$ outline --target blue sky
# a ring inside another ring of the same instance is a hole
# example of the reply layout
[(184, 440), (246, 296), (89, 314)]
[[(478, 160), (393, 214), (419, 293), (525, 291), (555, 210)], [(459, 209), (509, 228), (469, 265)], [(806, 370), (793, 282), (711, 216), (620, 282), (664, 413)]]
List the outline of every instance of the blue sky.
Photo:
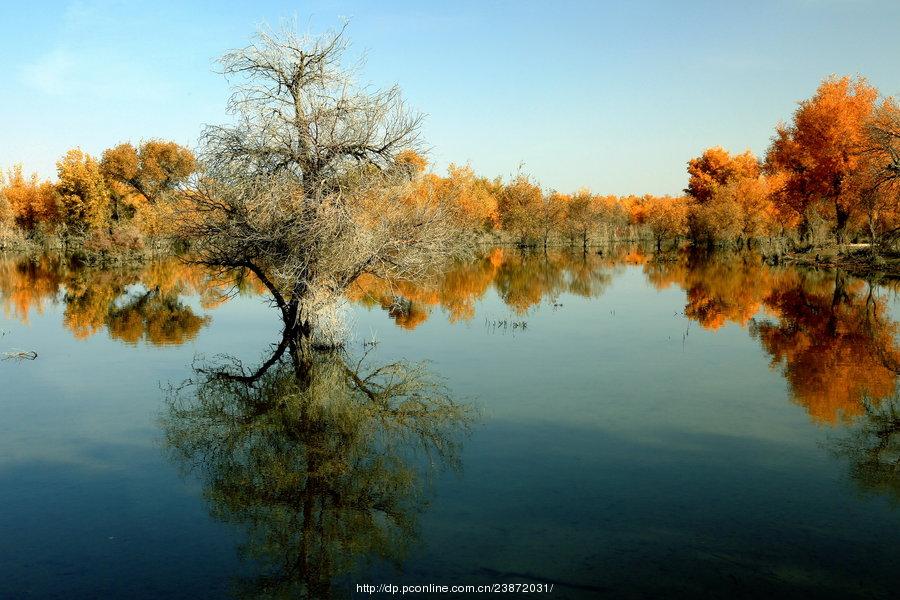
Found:
[(324, 30), (350, 17), (351, 57), (366, 52), (365, 80), (376, 85), (400, 84), (409, 103), (428, 115), (423, 134), (434, 166), (441, 171), (449, 162), (470, 163), (480, 174), (509, 176), (521, 164), (547, 187), (570, 192), (584, 185), (603, 193), (677, 193), (686, 184), (685, 162), (711, 144), (763, 153), (777, 121), (789, 119), (797, 101), (811, 95), (821, 79), (831, 73), (864, 75), (886, 95), (900, 95), (900, 2), (868, 0), (794, 0), (743, 2), (550, 2), (339, 2), (335, 1), (179, 2), (83, 1), (2, 3), (0, 47), (6, 69), (0, 101), (0, 167), (22, 162), (26, 170), (52, 177), (56, 159), (75, 145), (95, 154), (121, 141), (163, 137), (193, 147), (203, 123), (223, 123), (227, 84), (215, 71), (213, 59), (227, 49), (245, 44), (257, 25), (295, 16), (314, 30)]

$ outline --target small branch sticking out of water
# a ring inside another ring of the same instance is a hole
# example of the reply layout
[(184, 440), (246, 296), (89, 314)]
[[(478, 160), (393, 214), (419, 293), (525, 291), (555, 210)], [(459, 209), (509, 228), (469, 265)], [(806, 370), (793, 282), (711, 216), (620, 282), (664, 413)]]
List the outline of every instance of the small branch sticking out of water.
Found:
[(488, 331), (501, 331), (505, 332), (510, 329), (514, 330), (525, 330), (527, 327), (527, 321), (521, 320), (522, 321), (498, 320), (491, 320), (485, 319), (485, 325)]
[(373, 348), (379, 344), (376, 334), (374, 330), (372, 330), (372, 335), (370, 340), (362, 342), (363, 348)]
[(14, 360), (18, 361), (27, 360), (35, 360), (39, 354), (33, 351), (10, 351), (2, 354), (2, 360)]

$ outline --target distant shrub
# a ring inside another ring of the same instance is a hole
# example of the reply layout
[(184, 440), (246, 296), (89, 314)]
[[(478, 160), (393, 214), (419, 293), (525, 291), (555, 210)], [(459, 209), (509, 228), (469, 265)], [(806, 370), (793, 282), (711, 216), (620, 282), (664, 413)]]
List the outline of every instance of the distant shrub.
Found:
[(84, 239), (83, 247), (87, 253), (110, 254), (141, 251), (144, 247), (144, 237), (134, 226), (122, 226), (114, 228), (111, 233), (107, 230), (93, 231)]

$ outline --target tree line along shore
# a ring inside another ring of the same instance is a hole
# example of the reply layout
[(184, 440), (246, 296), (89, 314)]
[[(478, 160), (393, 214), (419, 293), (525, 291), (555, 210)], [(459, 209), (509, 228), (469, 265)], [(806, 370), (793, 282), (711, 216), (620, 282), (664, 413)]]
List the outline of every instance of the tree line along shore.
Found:
[[(370, 169), (390, 174), (391, 191), (383, 201), (370, 201), (378, 186), (355, 196), (353, 202), (377, 216), (389, 201), (398, 210), (438, 209), (455, 234), (485, 241), (529, 247), (572, 245), (582, 249), (617, 240), (645, 240), (661, 251), (687, 244), (700, 247), (761, 247), (768, 259), (898, 272), (900, 232), (900, 105), (891, 97), (884, 97), (863, 78), (832, 76), (824, 80), (811, 98), (800, 102), (790, 121), (777, 126), (766, 154), (761, 158), (748, 151), (733, 153), (721, 147), (710, 147), (687, 163), (687, 184), (681, 195), (602, 195), (584, 188), (570, 194), (546, 189), (524, 171), (507, 178), (489, 178), (475, 173), (471, 167), (451, 164), (444, 175), (433, 172), (411, 136), (400, 134), (376, 160), (347, 154)], [(150, 255), (178, 253), (190, 249), (197, 224), (218, 208), (206, 189), (222, 156), (206, 152), (218, 128), (207, 128), (199, 152), (160, 139), (115, 145), (96, 157), (76, 148), (68, 151), (58, 162), (55, 181), (42, 179), (17, 165), (0, 175), (0, 249), (19, 251), (55, 250), (91, 261), (139, 260)], [(343, 174), (336, 188), (365, 187), (369, 178)], [(309, 183), (312, 166), (303, 165)], [(380, 99), (392, 106), (394, 97)], [(302, 235), (291, 243), (304, 244)]]

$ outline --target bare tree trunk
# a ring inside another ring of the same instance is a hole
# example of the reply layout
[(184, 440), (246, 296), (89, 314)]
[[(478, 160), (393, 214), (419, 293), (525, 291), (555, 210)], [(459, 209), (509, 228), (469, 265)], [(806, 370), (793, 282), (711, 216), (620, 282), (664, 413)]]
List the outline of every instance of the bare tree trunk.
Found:
[(875, 224), (875, 220), (872, 211), (868, 211), (867, 220), (870, 236), (870, 240), (871, 246), (870, 251), (873, 255), (878, 253), (878, 243)]
[(848, 211), (836, 204), (835, 207), (836, 213), (836, 225), (835, 230), (836, 240), (839, 245), (843, 245), (844, 242), (846, 226), (850, 216)]

